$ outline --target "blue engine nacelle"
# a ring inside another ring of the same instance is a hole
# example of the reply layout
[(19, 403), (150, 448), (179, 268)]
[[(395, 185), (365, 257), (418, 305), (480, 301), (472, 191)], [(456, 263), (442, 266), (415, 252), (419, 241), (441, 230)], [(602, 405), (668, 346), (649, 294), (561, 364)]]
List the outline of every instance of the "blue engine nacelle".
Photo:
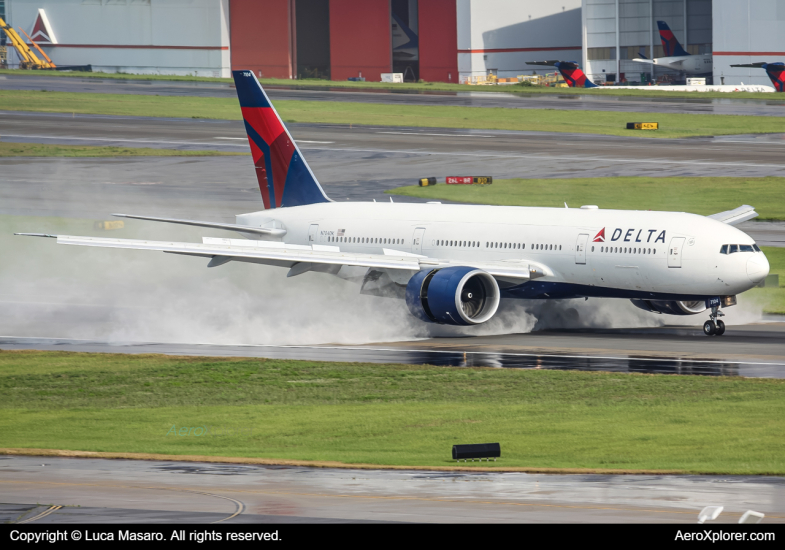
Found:
[(674, 315), (691, 315), (698, 314), (706, 310), (706, 306), (705, 301), (661, 301), (649, 300), (631, 299), (631, 301), (636, 307), (651, 312)]
[(422, 270), (409, 280), (406, 290), (406, 302), (411, 314), (424, 321), (452, 325), (476, 325), (487, 321), (495, 314), (500, 302), (500, 292), (497, 282), (489, 273), (475, 268), (455, 266), (440, 269)]

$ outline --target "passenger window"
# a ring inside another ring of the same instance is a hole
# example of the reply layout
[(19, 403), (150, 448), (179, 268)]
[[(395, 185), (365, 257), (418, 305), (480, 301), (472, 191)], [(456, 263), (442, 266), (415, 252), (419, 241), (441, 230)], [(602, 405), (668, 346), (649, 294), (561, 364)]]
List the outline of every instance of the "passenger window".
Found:
[(729, 254), (735, 253), (738, 252), (738, 245), (734, 245), (736, 244), (732, 245), (729, 245)]
[(753, 249), (751, 245), (740, 245), (740, 252), (753, 252)]
[(720, 250), (720, 254), (727, 254), (728, 252), (728, 245), (722, 245)]

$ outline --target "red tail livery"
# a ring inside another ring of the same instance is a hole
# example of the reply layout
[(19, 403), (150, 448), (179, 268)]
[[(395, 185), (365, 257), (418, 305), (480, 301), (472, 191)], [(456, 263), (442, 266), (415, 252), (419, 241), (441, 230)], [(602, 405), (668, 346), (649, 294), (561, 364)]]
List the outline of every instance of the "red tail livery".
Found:
[(658, 28), (662, 43), (665, 57), (680, 57), (689, 55), (682, 47), (665, 21), (657, 21)]
[(252, 71), (232, 71), (238, 95), (265, 209), (296, 206), (330, 201), (324, 192), (255, 76)]
[(590, 88), (599, 87), (589, 79), (579, 67), (577, 62), (571, 61), (548, 60), (539, 62), (527, 62), (528, 65), (555, 66), (559, 71), (565, 80), (569, 87)]

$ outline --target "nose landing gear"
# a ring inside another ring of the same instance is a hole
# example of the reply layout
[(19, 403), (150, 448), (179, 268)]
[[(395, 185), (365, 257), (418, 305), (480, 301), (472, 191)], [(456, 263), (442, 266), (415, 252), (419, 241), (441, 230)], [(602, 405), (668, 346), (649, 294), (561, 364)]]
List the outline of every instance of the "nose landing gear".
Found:
[(719, 311), (719, 306), (713, 306), (711, 309), (710, 320), (705, 322), (703, 326), (704, 335), (710, 336), (714, 335), (721, 336), (725, 331), (725, 323), (721, 320), (717, 320), (717, 317), (725, 315)]

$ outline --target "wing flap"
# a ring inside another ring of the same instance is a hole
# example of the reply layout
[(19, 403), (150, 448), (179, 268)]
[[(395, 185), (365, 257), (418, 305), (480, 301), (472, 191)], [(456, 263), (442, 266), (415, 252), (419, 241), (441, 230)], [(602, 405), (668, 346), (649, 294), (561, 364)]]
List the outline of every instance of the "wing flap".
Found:
[(714, 214), (707, 217), (729, 225), (735, 225), (754, 218), (758, 216), (758, 214), (752, 206), (748, 205), (743, 205), (735, 209)]

